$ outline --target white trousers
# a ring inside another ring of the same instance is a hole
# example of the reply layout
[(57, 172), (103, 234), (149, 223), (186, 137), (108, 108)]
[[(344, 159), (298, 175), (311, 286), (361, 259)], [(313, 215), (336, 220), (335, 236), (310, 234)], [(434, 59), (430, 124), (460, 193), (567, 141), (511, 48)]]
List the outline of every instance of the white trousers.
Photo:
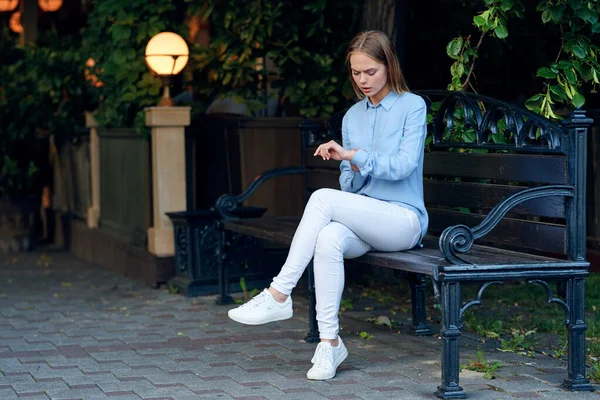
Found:
[(271, 287), (286, 295), (290, 295), (309, 262), (314, 256), (314, 269), (317, 319), (321, 339), (336, 339), (339, 331), (338, 315), (344, 284), (344, 258), (356, 258), (371, 250), (390, 252), (406, 250), (415, 246), (419, 241), (421, 234), (420, 221), (414, 212), (400, 206), (384, 201), (364, 196), (332, 189), (319, 189), (312, 194), (294, 236), (287, 259), (280, 272), (273, 280)]

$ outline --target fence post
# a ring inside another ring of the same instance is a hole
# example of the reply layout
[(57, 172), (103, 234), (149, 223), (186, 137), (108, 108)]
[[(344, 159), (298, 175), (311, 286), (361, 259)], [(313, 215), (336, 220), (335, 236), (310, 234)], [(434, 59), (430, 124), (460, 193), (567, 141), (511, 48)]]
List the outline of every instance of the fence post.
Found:
[(153, 226), (148, 231), (148, 251), (158, 257), (169, 257), (175, 254), (174, 243), (173, 226), (166, 212), (186, 211), (186, 182), (185, 159), (185, 126), (190, 125), (190, 107), (150, 107), (145, 109), (146, 125), (151, 127), (152, 159)]
[(98, 132), (98, 124), (94, 117), (92, 112), (85, 112), (86, 127), (90, 129), (90, 140), (89, 144), (90, 148), (90, 178), (91, 182), (90, 195), (91, 196), (90, 203), (87, 213), (87, 226), (90, 228), (97, 228), (99, 223), (100, 213), (100, 146)]

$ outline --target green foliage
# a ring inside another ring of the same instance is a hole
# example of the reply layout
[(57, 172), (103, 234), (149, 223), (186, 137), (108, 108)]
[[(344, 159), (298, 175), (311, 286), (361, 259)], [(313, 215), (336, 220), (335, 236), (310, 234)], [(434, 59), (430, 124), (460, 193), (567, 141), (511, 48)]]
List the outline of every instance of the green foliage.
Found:
[(178, 294), (179, 292), (179, 288), (175, 286), (170, 282), (167, 285), (167, 290), (169, 294)]
[(52, 134), (57, 142), (74, 138), (84, 127), (84, 112), (92, 107), (94, 100), (90, 85), (86, 84), (84, 76), (84, 63), (79, 52), (74, 49), (80, 48), (80, 43), (73, 38), (63, 38), (59, 41), (53, 33), (47, 33), (46, 45), (20, 47), (14, 42), (3, 40), (0, 48), (3, 58), (0, 64), (0, 196), (19, 196), (31, 194), (40, 189), (39, 171), (42, 161), (48, 158), (48, 154), (43, 154), (39, 146), (41, 137)]
[(356, 334), (362, 339), (365, 340), (369, 340), (373, 338), (374, 336), (365, 331), (362, 331)]
[[(556, 119), (560, 118), (556, 111), (559, 106), (565, 106), (569, 108), (578, 108), (585, 104), (587, 94), (596, 93), (600, 80), (600, 64), (597, 57), (600, 52), (597, 38), (600, 28), (599, 16), (600, 12), (600, 3), (595, 0), (559, 0), (551, 1), (539, 0), (535, 11), (539, 14), (541, 23), (556, 26), (560, 34), (561, 45), (555, 61), (538, 69), (536, 76), (544, 80), (545, 90), (530, 97), (525, 104), (527, 108), (546, 117)], [(491, 35), (501, 40), (507, 40), (509, 33), (507, 24), (510, 18), (523, 19), (528, 2), (521, 0), (484, 0), (486, 9), (473, 18), (474, 25), (480, 33), (479, 41), (474, 48), (471, 43), (471, 36), (455, 38), (447, 45), (446, 53), (455, 61), (451, 67), (451, 82), (447, 87), (451, 90), (459, 90), (474, 89), (470, 81), (480, 45), (486, 35)]]
[(239, 282), (241, 290), (242, 290), (243, 294), (243, 302), (240, 298), (239, 303), (244, 303), (248, 301), (253, 298), (257, 293), (258, 295), (258, 289), (254, 288), (249, 293), (247, 289), (247, 284), (245, 278), (241, 277)]
[(530, 331), (514, 330), (513, 329), (512, 336), (507, 339), (501, 339), (501, 346), (500, 350), (506, 352), (512, 352), (517, 353), (522, 355), (526, 355), (531, 357), (533, 353), (533, 348), (535, 344), (535, 336), (534, 338), (535, 329)]
[(589, 375), (589, 379), (597, 383), (600, 382), (600, 363), (594, 363), (588, 374)]
[(468, 364), (461, 364), (461, 370), (464, 369), (484, 373), (484, 379), (494, 379), (494, 373), (502, 366), (502, 362), (494, 362), (490, 363), (483, 355), (483, 352), (479, 350), (476, 352), (475, 359), (471, 359)]
[[(195, 74), (196, 90), (206, 100), (228, 96), (247, 105), (250, 111), (257, 113), (265, 108), (270, 97), (276, 99), (280, 107), (285, 107), (288, 114), (299, 114), (306, 117), (327, 116), (347, 105), (348, 98), (354, 97), (348, 80), (338, 78), (347, 74), (339, 69), (344, 65), (346, 47), (355, 29), (358, 0), (336, 1), (314, 0), (305, 2), (253, 0), (207, 0), (206, 7), (191, 0), (186, 0), (189, 4), (188, 15), (198, 14), (210, 19), (212, 26), (210, 47), (195, 46), (192, 52)], [(345, 29), (332, 29), (341, 26)]]
[(139, 131), (145, 130), (143, 109), (157, 104), (161, 86), (161, 80), (151, 73), (145, 63), (144, 52), (148, 41), (155, 35), (163, 31), (172, 31), (184, 36), (182, 32), (183, 24), (175, 22), (179, 20), (174, 4), (169, 0), (158, 0), (150, 2), (143, 0), (132, 0), (125, 2), (118, 0), (105, 0), (95, 3), (89, 16), (87, 26), (83, 33), (84, 48), (87, 56), (95, 60), (94, 72), (104, 86), (98, 88), (102, 100), (94, 117), (100, 125), (111, 127), (134, 127)]
[(342, 312), (348, 310), (352, 310), (353, 308), (352, 299), (348, 298), (344, 298), (346, 299), (342, 299), (340, 305), (340, 312)]

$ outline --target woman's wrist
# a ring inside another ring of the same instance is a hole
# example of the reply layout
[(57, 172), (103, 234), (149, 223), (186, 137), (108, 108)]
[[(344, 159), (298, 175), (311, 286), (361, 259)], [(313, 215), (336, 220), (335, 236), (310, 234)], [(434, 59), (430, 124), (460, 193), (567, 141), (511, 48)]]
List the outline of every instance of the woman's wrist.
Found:
[(355, 149), (347, 151), (344, 157), (344, 160), (351, 161), (356, 153), (359, 149)]

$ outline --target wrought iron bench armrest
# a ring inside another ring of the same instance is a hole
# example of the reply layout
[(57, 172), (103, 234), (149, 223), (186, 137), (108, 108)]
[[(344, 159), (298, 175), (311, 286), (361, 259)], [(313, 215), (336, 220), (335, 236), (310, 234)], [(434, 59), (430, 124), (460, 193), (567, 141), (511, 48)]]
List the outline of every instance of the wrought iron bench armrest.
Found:
[(223, 219), (230, 220), (240, 219), (231, 213), (237, 209), (239, 205), (249, 198), (261, 184), (273, 178), (290, 175), (304, 174), (308, 171), (302, 167), (282, 167), (268, 170), (258, 175), (245, 190), (245, 191), (238, 195), (230, 194), (225, 194), (219, 197), (215, 206), (216, 210)]
[(494, 229), (506, 214), (515, 206), (526, 201), (538, 198), (554, 196), (574, 197), (574, 187), (566, 185), (550, 185), (546, 186), (526, 189), (512, 195), (496, 205), (479, 225), (472, 228), (461, 224), (447, 227), (440, 236), (439, 241), (439, 247), (446, 260), (455, 265), (466, 264), (472, 264), (459, 256), (459, 253), (467, 253), (471, 248), (475, 240), (482, 238)]

